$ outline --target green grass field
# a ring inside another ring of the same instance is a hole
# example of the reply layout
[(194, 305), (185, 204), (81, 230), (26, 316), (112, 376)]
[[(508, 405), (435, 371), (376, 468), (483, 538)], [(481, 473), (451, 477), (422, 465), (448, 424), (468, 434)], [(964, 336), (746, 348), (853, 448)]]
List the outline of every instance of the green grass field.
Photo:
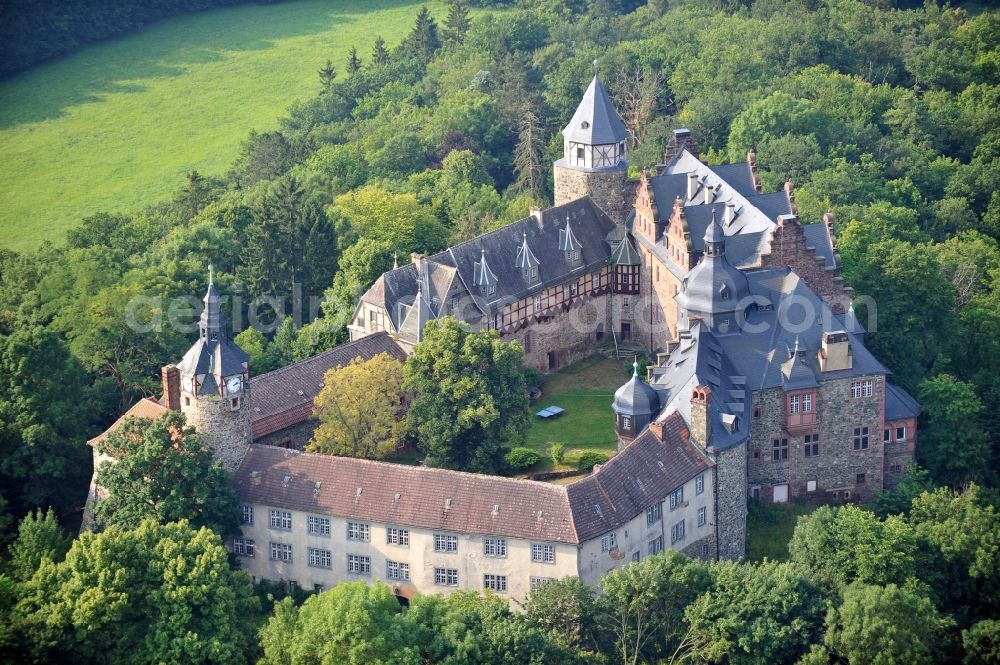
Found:
[(760, 561), (765, 558), (776, 561), (784, 561), (789, 559), (788, 545), (799, 517), (807, 514), (814, 510), (816, 506), (795, 502), (784, 504), (764, 503), (760, 501), (752, 501), (750, 507), (748, 518), (748, 559), (752, 561)]
[(61, 242), (67, 230), (95, 211), (127, 211), (161, 200), (177, 189), (190, 169), (219, 175), (228, 168), (249, 130), (271, 130), (292, 101), (315, 94), (319, 84), (316, 72), (329, 57), (340, 72), (352, 44), (367, 61), (374, 38), (380, 34), (393, 46), (410, 30), (418, 7), (425, 3), (440, 20), (444, 13), (442, 1), (403, 0), (300, 0), (271, 5), (244, 5), (170, 19), (141, 32), (88, 47), (0, 83), (0, 247), (30, 250), (45, 240)]
[[(541, 399), (531, 407), (532, 419), (527, 436), (527, 445), (543, 455), (541, 462), (530, 470), (534, 473), (554, 470), (548, 451), (550, 443), (563, 442), (571, 454), (587, 451), (597, 451), (610, 455), (617, 450), (613, 413), (611, 407), (614, 391), (629, 379), (620, 362), (601, 358), (592, 358), (577, 363), (553, 375), (544, 386)], [(533, 415), (536, 412), (552, 404), (566, 409), (566, 413), (554, 420), (543, 420)], [(565, 464), (559, 468), (571, 468)]]

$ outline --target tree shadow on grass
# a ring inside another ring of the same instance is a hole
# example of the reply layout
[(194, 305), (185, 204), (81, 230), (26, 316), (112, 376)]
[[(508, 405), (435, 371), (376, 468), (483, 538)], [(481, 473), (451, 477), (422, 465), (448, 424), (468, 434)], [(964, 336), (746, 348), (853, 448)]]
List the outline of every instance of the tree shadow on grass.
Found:
[(136, 93), (148, 90), (144, 81), (184, 75), (191, 66), (232, 59), (240, 53), (270, 49), (277, 41), (329, 31), (335, 26), (347, 23), (357, 15), (372, 11), (413, 4), (412, 0), (368, 0), (364, 3), (293, 2), (271, 5), (252, 4), (218, 9), (166, 20), (137, 33), (131, 33), (87, 46), (0, 83), (0, 130), (61, 117), (74, 107), (87, 103), (100, 102), (105, 96), (118, 93)]

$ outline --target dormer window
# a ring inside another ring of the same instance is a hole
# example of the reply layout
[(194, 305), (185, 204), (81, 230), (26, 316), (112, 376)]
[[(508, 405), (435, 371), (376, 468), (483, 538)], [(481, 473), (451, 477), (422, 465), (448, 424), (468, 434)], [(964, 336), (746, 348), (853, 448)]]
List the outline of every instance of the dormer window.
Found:
[(496, 287), (495, 283), (490, 285), (483, 286), (483, 293), (488, 296), (496, 294)]
[(537, 280), (538, 276), (538, 270), (537, 266), (533, 266), (522, 270), (522, 274), (529, 283)]
[(577, 150), (576, 155), (578, 160), (584, 160), (585, 158), (585, 148), (583, 147), (577, 147)]
[(730, 290), (727, 284), (723, 283), (720, 288), (720, 297), (724, 300), (728, 300), (730, 296)]
[(566, 253), (567, 260), (570, 264), (574, 264), (580, 262), (581, 254), (579, 250), (571, 250)]

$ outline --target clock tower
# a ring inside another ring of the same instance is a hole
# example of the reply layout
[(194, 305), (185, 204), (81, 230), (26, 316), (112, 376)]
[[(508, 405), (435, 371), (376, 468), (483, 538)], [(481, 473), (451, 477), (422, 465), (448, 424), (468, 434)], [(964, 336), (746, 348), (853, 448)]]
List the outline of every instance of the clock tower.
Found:
[[(210, 266), (209, 283), (199, 324), (199, 339), (188, 351), (176, 368), (175, 380), (179, 379), (179, 391), (175, 388), (172, 395), (165, 394), (164, 399), (174, 408), (178, 408), (187, 417), (187, 422), (212, 449), (217, 460), (231, 472), (238, 467), (251, 441), (250, 389), (248, 367), (249, 356), (229, 339), (218, 293), (214, 285)], [(174, 368), (165, 368), (164, 377)]]

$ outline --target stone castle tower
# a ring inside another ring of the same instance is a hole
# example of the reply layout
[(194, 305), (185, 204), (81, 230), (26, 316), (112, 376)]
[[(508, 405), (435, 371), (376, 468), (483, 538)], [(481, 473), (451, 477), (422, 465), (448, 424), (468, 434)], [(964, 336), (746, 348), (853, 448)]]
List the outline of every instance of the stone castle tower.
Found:
[(188, 423), (214, 451), (214, 455), (226, 469), (233, 471), (238, 467), (251, 441), (251, 411), (248, 366), (249, 356), (228, 338), (225, 317), (221, 310), (219, 296), (211, 276), (199, 324), (199, 339), (188, 351), (178, 365), (163, 367), (163, 406), (173, 410), (179, 410), (185, 414)]
[(624, 223), (626, 217), (625, 186), (627, 175), (627, 131), (598, 75), (595, 74), (569, 124), (563, 130), (565, 155), (554, 163), (555, 206), (561, 205), (588, 195), (616, 223)]

